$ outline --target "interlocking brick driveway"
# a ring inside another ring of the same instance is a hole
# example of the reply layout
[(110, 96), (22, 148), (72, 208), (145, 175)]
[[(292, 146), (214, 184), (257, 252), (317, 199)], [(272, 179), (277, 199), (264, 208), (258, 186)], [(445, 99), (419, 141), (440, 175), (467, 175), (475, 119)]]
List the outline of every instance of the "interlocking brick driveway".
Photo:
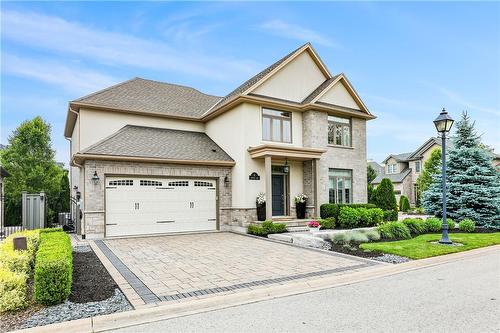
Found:
[(286, 283), (290, 281), (350, 272), (372, 265), (370, 261), (306, 249), (241, 235), (220, 232), (216, 233), (136, 238), (106, 240), (98, 245), (118, 270), (137, 292), (145, 302), (166, 301), (192, 297), (200, 297), (214, 293), (229, 292)]

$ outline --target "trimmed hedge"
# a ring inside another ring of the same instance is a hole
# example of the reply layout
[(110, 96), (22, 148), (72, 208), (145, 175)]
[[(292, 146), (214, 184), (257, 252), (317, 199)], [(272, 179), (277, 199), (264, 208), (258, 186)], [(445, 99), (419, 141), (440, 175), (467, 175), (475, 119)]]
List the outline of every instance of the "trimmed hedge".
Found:
[(382, 239), (410, 239), (411, 237), (410, 229), (403, 222), (393, 221), (380, 225), (377, 229), (379, 232)]
[(27, 276), (24, 274), (13, 272), (3, 268), (0, 268), (0, 312), (18, 310), (26, 307), (28, 303), (27, 302)]
[(253, 224), (249, 225), (247, 229), (247, 233), (252, 234), (258, 236), (266, 237), (268, 234), (283, 233), (287, 231), (286, 226), (286, 224), (280, 223), (274, 223), (271, 221), (265, 221), (261, 224), (263, 225)]
[(47, 305), (57, 304), (66, 300), (70, 294), (72, 282), (72, 248), (70, 238), (66, 233), (58, 231), (49, 231), (40, 233), (40, 242), (38, 251), (36, 255), (34, 281), (34, 294), (36, 302)]
[(341, 228), (351, 229), (361, 227), (368, 227), (375, 226), (381, 223), (383, 218), (383, 211), (378, 208), (368, 208), (360, 207), (356, 208), (348, 207), (341, 207), (339, 216), (338, 221)]
[(398, 212), (395, 210), (385, 210), (387, 211), (383, 211), (383, 220), (387, 222), (388, 221), (397, 221), (398, 219)]
[[(39, 237), (39, 230), (30, 230), (28, 231), (16, 232), (8, 237), (0, 243), (0, 266), (9, 271), (26, 275), (27, 277), (31, 277), (33, 272), (34, 262), (35, 255), (38, 247)], [(27, 238), (27, 251), (20, 251), (14, 250), (13, 243), (13, 238), (22, 236)]]
[(320, 215), (321, 219), (325, 219), (331, 217), (335, 218), (336, 222), (338, 219), (340, 212), (340, 208), (344, 207), (359, 208), (375, 208), (377, 207), (373, 204), (337, 204), (325, 203), (327, 204), (322, 204), (320, 207)]
[(425, 221), (426, 231), (430, 233), (436, 232), (440, 232), (442, 229), (442, 223), (441, 219), (437, 218), (427, 218)]

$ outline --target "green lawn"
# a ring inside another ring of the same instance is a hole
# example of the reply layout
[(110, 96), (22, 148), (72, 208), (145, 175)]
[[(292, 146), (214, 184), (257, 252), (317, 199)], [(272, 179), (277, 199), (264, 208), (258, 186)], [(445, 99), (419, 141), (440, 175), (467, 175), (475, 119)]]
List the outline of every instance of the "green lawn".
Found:
[(497, 244), (500, 244), (500, 232), (494, 233), (479, 233), (475, 234), (461, 233), (455, 233), (449, 234), (451, 240), (463, 244), (463, 246), (450, 246), (430, 243), (433, 241), (437, 241), (441, 238), (441, 234), (427, 234), (418, 236), (413, 239), (389, 242), (365, 243), (361, 244), (360, 248), (364, 250), (371, 250), (398, 255), (414, 259), (419, 259), (446, 254), (464, 251)]

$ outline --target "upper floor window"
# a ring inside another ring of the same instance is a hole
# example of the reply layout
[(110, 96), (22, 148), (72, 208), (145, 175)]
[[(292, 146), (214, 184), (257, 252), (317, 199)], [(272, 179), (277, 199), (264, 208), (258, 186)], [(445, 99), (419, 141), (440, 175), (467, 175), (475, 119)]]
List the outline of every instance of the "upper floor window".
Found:
[(397, 165), (395, 164), (389, 164), (387, 167), (387, 173), (391, 174), (393, 173), (397, 173)]
[(271, 141), (287, 143), (291, 143), (292, 134), (291, 131), (291, 113), (287, 112), (269, 109), (264, 108), (262, 112), (262, 136), (263, 140), (267, 141)]
[(328, 116), (328, 144), (346, 146), (351, 147), (351, 120), (347, 118), (343, 118), (331, 116)]
[(415, 161), (415, 172), (420, 172), (421, 170), (421, 162), (419, 161)]

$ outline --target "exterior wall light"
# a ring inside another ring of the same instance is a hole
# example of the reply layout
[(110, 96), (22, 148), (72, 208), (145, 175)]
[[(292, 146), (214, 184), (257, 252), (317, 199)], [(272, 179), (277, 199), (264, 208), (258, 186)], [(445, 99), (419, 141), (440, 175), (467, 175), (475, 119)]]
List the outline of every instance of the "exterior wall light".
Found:
[(97, 171), (94, 171), (94, 173), (91, 179), (94, 184), (94, 185), (98, 185), (98, 184), (100, 180), (99, 175), (98, 177)]

